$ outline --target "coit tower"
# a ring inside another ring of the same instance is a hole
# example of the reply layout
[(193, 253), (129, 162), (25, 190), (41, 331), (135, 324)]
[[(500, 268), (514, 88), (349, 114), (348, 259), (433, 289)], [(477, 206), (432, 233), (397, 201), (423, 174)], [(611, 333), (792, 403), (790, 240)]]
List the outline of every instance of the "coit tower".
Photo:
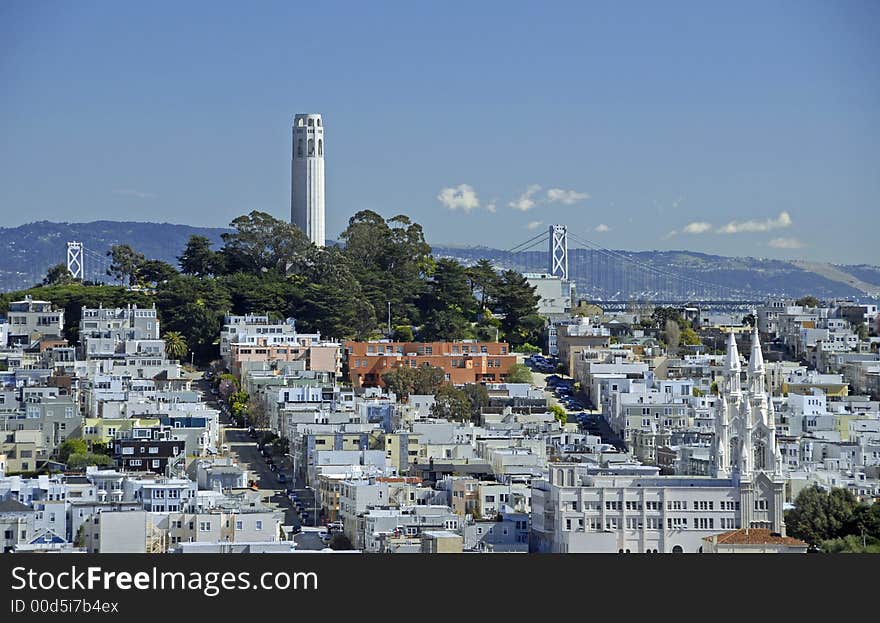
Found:
[(292, 167), (291, 222), (302, 230), (316, 246), (325, 246), (324, 163), (324, 144), (323, 127), (321, 114), (296, 114), (293, 127)]

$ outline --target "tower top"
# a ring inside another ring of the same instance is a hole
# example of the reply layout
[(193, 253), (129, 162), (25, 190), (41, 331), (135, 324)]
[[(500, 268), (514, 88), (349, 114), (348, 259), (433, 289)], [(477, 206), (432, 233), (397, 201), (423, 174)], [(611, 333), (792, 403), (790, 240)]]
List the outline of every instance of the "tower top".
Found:
[(294, 127), (323, 127), (322, 122), (322, 115), (319, 113), (297, 113), (294, 118)]
[(760, 342), (759, 333), (758, 335), (757, 327), (752, 334), (751, 347), (751, 351), (749, 363), (749, 372), (752, 374), (764, 374), (764, 362)]
[(739, 372), (741, 369), (738, 350), (733, 331), (728, 334), (727, 350), (724, 365), (725, 372)]

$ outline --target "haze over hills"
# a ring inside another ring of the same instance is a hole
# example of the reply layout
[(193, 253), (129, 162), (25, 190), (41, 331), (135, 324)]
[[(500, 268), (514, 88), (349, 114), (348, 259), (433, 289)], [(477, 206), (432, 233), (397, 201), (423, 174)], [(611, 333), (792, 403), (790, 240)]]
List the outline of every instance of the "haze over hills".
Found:
[[(701, 292), (709, 296), (728, 290), (743, 292), (755, 297), (812, 295), (826, 297), (863, 299), (880, 294), (880, 267), (868, 265), (850, 266), (738, 257), (728, 257), (685, 251), (611, 251), (606, 253), (572, 247), (569, 251), (569, 274), (576, 283), (578, 294), (585, 298), (622, 300), (653, 291), (676, 292), (687, 299), (688, 281), (715, 285), (718, 289)], [(166, 261), (174, 266), (190, 235), (204, 235), (212, 241), (215, 249), (222, 245), (221, 235), (229, 229), (162, 223), (99, 221), (84, 223), (58, 223), (41, 221), (12, 228), (0, 228), (0, 292), (24, 289), (40, 282), (50, 266), (66, 261), (66, 241), (81, 241), (85, 247), (86, 279), (111, 281), (105, 274), (107, 263), (106, 252), (114, 244), (128, 244), (148, 258)], [(487, 247), (457, 247), (433, 245), (435, 256), (455, 258), (467, 265), (486, 258), (498, 267), (534, 272), (546, 272), (548, 251), (529, 251), (515, 254)], [(659, 274), (680, 276), (681, 280), (650, 276), (651, 269)], [(690, 293), (696, 299), (700, 292), (698, 287)], [(683, 284), (676, 290), (678, 280)]]

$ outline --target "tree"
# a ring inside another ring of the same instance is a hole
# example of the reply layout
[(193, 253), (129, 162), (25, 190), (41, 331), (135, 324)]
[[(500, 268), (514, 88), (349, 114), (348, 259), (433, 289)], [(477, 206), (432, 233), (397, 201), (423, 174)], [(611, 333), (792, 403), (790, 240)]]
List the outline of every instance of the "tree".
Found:
[(854, 510), (852, 520), (848, 530), (852, 534), (860, 536), (865, 535), (875, 538), (880, 539), (880, 504), (877, 503), (869, 504), (860, 503)]
[(671, 320), (678, 324), (681, 319), (681, 314), (679, 310), (673, 307), (656, 306), (652, 312), (651, 317), (654, 322), (654, 326), (658, 328), (666, 328), (668, 320)]
[(113, 245), (106, 255), (111, 258), (111, 264), (107, 271), (108, 276), (113, 277), (119, 281), (127, 281), (128, 285), (134, 285), (137, 283), (138, 271), (141, 265), (145, 260), (144, 256), (133, 249), (130, 245), (125, 244), (123, 245)]
[(468, 282), (468, 276), (465, 268), (455, 260), (442, 259), (437, 261), (432, 280), (420, 301), (420, 310), (426, 321), (422, 331), (422, 337), (425, 341), (442, 340), (456, 340), (472, 337), (471, 325), (477, 309), (477, 305)]
[(290, 278), (290, 282), (300, 284), (302, 301), (293, 314), (309, 329), (334, 337), (363, 339), (373, 331), (377, 324), (376, 311), (354, 273), (353, 263), (336, 247), (317, 249), (312, 255), (313, 261), (302, 275)]
[(796, 305), (804, 307), (810, 307), (814, 308), (819, 306), (820, 302), (815, 296), (809, 295), (803, 297), (796, 300)]
[(328, 547), (333, 550), (353, 550), (354, 547), (349, 538), (342, 533), (336, 533), (330, 540)]
[(494, 297), (499, 283), (499, 276), (489, 260), (485, 259), (481, 259), (473, 266), (467, 268), (467, 274), (471, 289), (472, 296), (479, 294), (479, 309), (483, 310), (490, 304)]
[(165, 351), (168, 358), (175, 360), (180, 360), (184, 358), (189, 350), (185, 339), (183, 335), (176, 331), (169, 331), (164, 334), (163, 338), (165, 341)]
[(88, 452), (88, 446), (86, 440), (79, 438), (69, 438), (59, 444), (59, 445), (56, 453), (59, 461), (66, 463), (72, 454), (84, 454)]
[(470, 402), (471, 410), (471, 419), (475, 424), (479, 424), (482, 411), (482, 409), (489, 406), (489, 396), (488, 391), (485, 385), (471, 383), (464, 386), (462, 390)]
[(441, 368), (426, 366), (419, 368), (411, 368), (407, 366), (398, 366), (382, 376), (382, 380), (389, 392), (393, 392), (400, 398), (404, 399), (413, 394), (420, 395), (433, 395), (444, 382), (445, 374)]
[(523, 364), (515, 364), (510, 367), (504, 380), (509, 383), (526, 383), (533, 384), (533, 378), (531, 370)]
[(681, 331), (678, 323), (671, 318), (666, 320), (663, 338), (668, 350), (673, 353), (677, 350), (680, 340)]
[(177, 257), (182, 272), (186, 274), (197, 276), (206, 276), (214, 274), (217, 263), (216, 253), (211, 248), (211, 242), (206, 236), (191, 235), (181, 256)]
[(496, 304), (499, 311), (504, 316), (501, 322), (501, 327), (508, 342), (514, 347), (528, 342), (533, 343), (538, 342), (546, 322), (537, 314), (537, 305), (540, 298), (536, 293), (536, 287), (530, 285), (523, 275), (517, 271), (507, 270), (501, 274), (496, 291)]
[(442, 368), (430, 366), (424, 366), (415, 370), (417, 370), (414, 387), (414, 393), (420, 395), (427, 395), (434, 394), (437, 390), (444, 382), (445, 378), (445, 374)]
[(140, 283), (150, 283), (157, 286), (168, 281), (178, 274), (172, 265), (160, 260), (145, 260), (138, 265), (137, 272), (137, 281)]
[(405, 366), (399, 366), (394, 368), (390, 371), (382, 375), (382, 380), (387, 390), (393, 393), (400, 399), (406, 399), (410, 395), (414, 393), (415, 383), (415, 369)]
[(95, 454), (101, 454), (109, 456), (112, 456), (113, 452), (112, 445), (106, 442), (102, 441), (96, 441), (91, 443), (91, 452)]
[(414, 342), (414, 337), (411, 325), (397, 325), (394, 329), (393, 340), (401, 342)]
[(867, 341), (869, 336), (869, 331), (868, 327), (865, 322), (860, 322), (855, 328), (855, 332), (858, 337), (859, 341)]
[(239, 216), (230, 223), (235, 232), (221, 234), (224, 244), (220, 252), (223, 270), (229, 274), (239, 271), (255, 273), (272, 271), (281, 274), (286, 274), (290, 271), (301, 272), (308, 263), (309, 259), (315, 248), (303, 231), (294, 225), (263, 212), (253, 211), (247, 215)]
[(701, 340), (694, 329), (690, 327), (685, 327), (683, 331), (681, 331), (680, 340), (683, 344), (688, 345), (697, 345), (701, 344)]
[(425, 278), (433, 273), (434, 265), (430, 247), (425, 240), (422, 227), (405, 216), (400, 215), (384, 220), (378, 213), (364, 209), (352, 216), (346, 229), (340, 236), (345, 245), (343, 253), (351, 262), (353, 274), (363, 290), (365, 296), (379, 316), (379, 310), (386, 310), (390, 301), (392, 310), (392, 321), (401, 324), (420, 324), (421, 311), (418, 305), (426, 287)]
[[(245, 401), (246, 405), (244, 410), (247, 414), (251, 424), (256, 428), (267, 428), (271, 425), (269, 412), (264, 401), (254, 397), (250, 397)], [(238, 412), (243, 413), (240, 407)]]
[(553, 418), (560, 422), (561, 426), (566, 426), (568, 419), (568, 415), (566, 410), (561, 406), (557, 404), (552, 404), (548, 409), (551, 414), (555, 417)]
[(744, 326), (755, 327), (756, 325), (756, 319), (755, 314), (751, 313), (746, 315), (742, 318), (742, 323)]
[(829, 492), (823, 491), (817, 484), (801, 490), (794, 502), (795, 508), (787, 512), (785, 516), (786, 531), (790, 536), (801, 539), (812, 545), (818, 546), (824, 541), (845, 536), (857, 525), (854, 520), (858, 503), (853, 494), (848, 489), (834, 488)]
[(77, 281), (64, 263), (60, 263), (49, 268), (46, 276), (41, 283), (44, 285), (66, 285)]
[(437, 390), (435, 394), (435, 401), (431, 408), (431, 412), (432, 416), (454, 421), (468, 421), (472, 419), (472, 407), (467, 395), (463, 391), (458, 389), (451, 385), (442, 385)]
[(70, 455), (67, 461), (68, 468), (72, 470), (79, 470), (91, 466), (108, 467), (114, 464), (113, 458), (104, 454), (96, 454), (85, 452), (81, 453), (75, 453)]

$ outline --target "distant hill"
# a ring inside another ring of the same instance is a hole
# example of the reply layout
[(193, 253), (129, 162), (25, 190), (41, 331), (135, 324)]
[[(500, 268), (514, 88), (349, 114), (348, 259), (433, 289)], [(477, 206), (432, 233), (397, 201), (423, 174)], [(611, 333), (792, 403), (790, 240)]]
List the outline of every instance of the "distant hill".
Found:
[[(727, 257), (687, 251), (615, 251), (605, 252), (573, 247), (569, 252), (569, 278), (575, 282), (579, 297), (595, 300), (615, 300), (673, 298), (677, 300), (690, 299), (749, 298), (760, 300), (770, 297), (799, 297), (809, 294), (822, 298), (851, 298), (859, 300), (875, 299), (880, 289), (880, 268), (866, 265), (852, 266), (832, 265), (813, 262), (808, 264), (779, 260), (745, 257)], [(485, 247), (462, 248), (434, 246), (434, 256), (454, 258), (468, 265), (487, 258), (497, 267), (510, 268), (526, 272), (548, 272), (548, 251), (530, 251), (515, 254)]]
[[(774, 296), (798, 297), (809, 294), (822, 298), (848, 298), (865, 299), (880, 291), (880, 267), (868, 265), (850, 266), (738, 257), (728, 257), (685, 251), (619, 251), (601, 252), (573, 247), (569, 252), (569, 272), (576, 285), (579, 296), (597, 300), (625, 300), (633, 298), (653, 298), (669, 294), (679, 298), (726, 298), (732, 291), (758, 299)], [(107, 252), (113, 244), (128, 244), (149, 258), (162, 260), (177, 266), (177, 259), (191, 235), (203, 235), (213, 241), (216, 249), (221, 246), (221, 234), (231, 230), (162, 223), (99, 221), (84, 223), (57, 223), (43, 221), (12, 228), (0, 228), (0, 292), (23, 289), (40, 282), (50, 266), (66, 261), (66, 242), (81, 241), (87, 250), (85, 255), (86, 279), (106, 280)], [(486, 258), (498, 267), (511, 268), (526, 272), (543, 272), (547, 271), (548, 255), (547, 251), (531, 251), (515, 254), (487, 247), (447, 247), (433, 246), (435, 256), (455, 258), (467, 265)]]
[(42, 221), (11, 228), (0, 228), (0, 291), (9, 291), (30, 287), (44, 278), (49, 267), (66, 261), (67, 241), (81, 241), (85, 248), (85, 277), (89, 280), (108, 280), (105, 274), (108, 263), (106, 253), (114, 244), (129, 244), (148, 258), (162, 260), (177, 266), (177, 260), (191, 235), (204, 235), (215, 243), (215, 248), (219, 248), (221, 241), (220, 234), (230, 230), (219, 228), (197, 227), (176, 224), (105, 221), (82, 223), (58, 223)]

